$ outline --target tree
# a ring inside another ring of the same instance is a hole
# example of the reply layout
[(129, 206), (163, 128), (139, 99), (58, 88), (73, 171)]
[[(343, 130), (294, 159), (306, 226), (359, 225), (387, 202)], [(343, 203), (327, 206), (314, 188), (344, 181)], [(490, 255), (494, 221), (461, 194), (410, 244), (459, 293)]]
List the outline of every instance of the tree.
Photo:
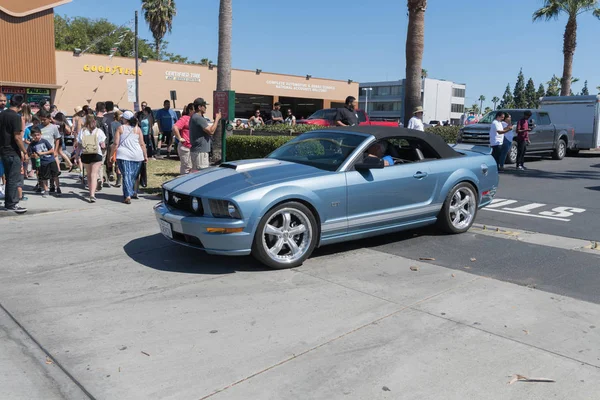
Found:
[(540, 104), (540, 99), (544, 97), (546, 93), (544, 86), (541, 82), (538, 89), (538, 90), (536, 94), (535, 108), (539, 108)]
[(475, 114), (479, 114), (479, 111), (480, 109), (478, 104), (475, 103), (471, 106), (470, 111), (471, 111), (475, 113)]
[(489, 112), (493, 111), (492, 108), (488, 107), (486, 107), (483, 113), (484, 115), (489, 113)]
[(427, 6), (427, 0), (407, 0), (408, 14), (409, 18), (406, 42), (406, 75), (405, 98), (405, 116), (404, 120), (407, 121), (412, 117), (412, 112), (416, 107), (421, 105), (422, 73), (422, 64), (424, 48), (425, 14)]
[(421, 76), (423, 79), (428, 77), (428, 73), (427, 69), (422, 69)]
[(509, 109), (514, 108), (514, 99), (512, 93), (511, 94), (510, 84), (507, 84), (507, 86), (502, 98), (500, 105), (500, 108), (505, 109)]
[(546, 96), (559, 96), (561, 91), (560, 84), (560, 80), (556, 75), (552, 75), (554, 76), (547, 82), (548, 87), (546, 92)]
[(600, 86), (597, 86), (596, 88), (600, 94)]
[(585, 96), (589, 96), (588, 81), (586, 80), (582, 89), (580, 95)]
[(514, 108), (527, 108), (527, 101), (525, 95), (525, 82), (523, 73), (521, 69), (518, 75), (517, 81), (513, 92), (514, 102)]
[(175, 0), (142, 0), (142, 8), (144, 12), (144, 17), (148, 24), (153, 36), (157, 60), (161, 59), (160, 55), (161, 43), (167, 32), (171, 33), (172, 29), (172, 23), (176, 13)]
[(565, 14), (569, 17), (565, 29), (563, 43), (563, 72), (561, 82), (561, 96), (569, 95), (571, 88), (571, 82), (573, 63), (573, 59), (576, 48), (577, 30), (577, 16), (586, 12), (592, 12), (592, 15), (600, 19), (600, 9), (598, 0), (544, 0), (544, 6), (533, 13), (533, 21), (558, 19), (560, 15)]
[(501, 100), (496, 96), (494, 96), (491, 101), (494, 105), (494, 110), (498, 109), (497, 108), (497, 103)]
[(527, 103), (526, 108), (536, 108), (536, 97), (537, 95), (536, 90), (533, 79), (531, 78), (530, 78), (527, 83), (524, 93), (525, 93), (526, 105)]
[(483, 110), (483, 103), (486, 99), (484, 95), (480, 95), (478, 99), (479, 102), (480, 100), (480, 108), (478, 109)]

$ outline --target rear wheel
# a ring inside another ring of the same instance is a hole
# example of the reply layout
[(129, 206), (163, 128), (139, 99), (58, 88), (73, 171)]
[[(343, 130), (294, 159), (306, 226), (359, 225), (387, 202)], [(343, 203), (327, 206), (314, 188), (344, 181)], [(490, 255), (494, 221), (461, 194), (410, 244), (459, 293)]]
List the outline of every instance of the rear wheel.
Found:
[(517, 143), (513, 141), (505, 162), (505, 164), (515, 164), (517, 160), (517, 156), (518, 152)]
[(275, 207), (267, 212), (260, 221), (255, 234), (252, 251), (253, 256), (262, 263), (272, 268), (279, 269), (293, 268), (299, 266), (309, 257), (316, 246), (318, 238), (318, 229), (315, 217), (311, 211), (303, 204), (296, 202), (287, 202)]
[(552, 158), (555, 160), (561, 160), (565, 157), (567, 149), (567, 147), (566, 143), (563, 139), (559, 139), (557, 146), (554, 150), (552, 154)]
[(438, 222), (440, 226), (444, 231), (454, 234), (466, 232), (473, 225), (477, 212), (478, 200), (476, 192), (473, 186), (470, 183), (464, 182), (458, 184), (451, 190), (446, 198), (442, 209), (438, 218)]

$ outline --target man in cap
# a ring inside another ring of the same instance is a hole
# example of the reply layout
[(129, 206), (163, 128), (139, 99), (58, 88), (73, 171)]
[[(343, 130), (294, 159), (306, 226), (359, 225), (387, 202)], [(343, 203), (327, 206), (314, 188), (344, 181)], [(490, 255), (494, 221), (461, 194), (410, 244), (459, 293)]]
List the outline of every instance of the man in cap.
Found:
[(217, 131), (221, 118), (221, 114), (220, 109), (215, 117), (215, 121), (211, 126), (204, 116), (206, 112), (208, 103), (202, 98), (196, 98), (193, 104), (195, 113), (190, 120), (189, 124), (190, 138), (190, 142), (191, 146), (190, 153), (192, 165), (192, 172), (201, 170), (210, 166), (209, 159), (209, 154), (211, 150), (213, 136)]
[(419, 106), (420, 107), (416, 107), (413, 113), (413, 116), (409, 121), (407, 128), (424, 132), (424, 125), (422, 120), (423, 118), (423, 114), (424, 112), (423, 107)]

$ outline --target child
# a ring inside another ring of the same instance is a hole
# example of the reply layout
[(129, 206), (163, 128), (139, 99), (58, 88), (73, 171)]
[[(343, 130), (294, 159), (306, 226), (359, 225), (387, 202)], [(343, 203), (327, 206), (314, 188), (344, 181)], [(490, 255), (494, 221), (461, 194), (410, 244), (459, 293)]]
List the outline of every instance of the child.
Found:
[(47, 140), (42, 138), (41, 129), (37, 126), (31, 128), (30, 136), (31, 138), (31, 142), (28, 148), (28, 154), (32, 160), (32, 164), (38, 169), (38, 176), (40, 179), (42, 191), (42, 197), (46, 198), (48, 191), (48, 180), (57, 178), (59, 174), (58, 167), (54, 155), (54, 150), (51, 144)]

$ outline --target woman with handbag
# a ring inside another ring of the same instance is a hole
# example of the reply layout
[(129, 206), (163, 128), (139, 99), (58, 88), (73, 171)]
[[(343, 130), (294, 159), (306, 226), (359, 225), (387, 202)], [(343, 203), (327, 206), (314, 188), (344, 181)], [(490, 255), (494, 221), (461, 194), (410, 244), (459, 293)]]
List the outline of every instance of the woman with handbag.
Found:
[(81, 160), (84, 165), (86, 170), (89, 189), (89, 202), (92, 203), (96, 202), (95, 194), (100, 177), (99, 174), (102, 164), (103, 154), (102, 150), (106, 148), (106, 136), (102, 129), (96, 128), (96, 119), (92, 114), (85, 117), (83, 127), (80, 132), (77, 139), (81, 154)]
[(122, 176), (124, 203), (131, 204), (131, 198), (137, 198), (136, 183), (143, 162), (147, 162), (148, 159), (142, 131), (138, 126), (138, 121), (132, 111), (127, 111), (122, 115), (123, 125), (116, 130), (114, 137), (114, 142), (113, 146), (116, 146), (116, 156), (117, 164)]

